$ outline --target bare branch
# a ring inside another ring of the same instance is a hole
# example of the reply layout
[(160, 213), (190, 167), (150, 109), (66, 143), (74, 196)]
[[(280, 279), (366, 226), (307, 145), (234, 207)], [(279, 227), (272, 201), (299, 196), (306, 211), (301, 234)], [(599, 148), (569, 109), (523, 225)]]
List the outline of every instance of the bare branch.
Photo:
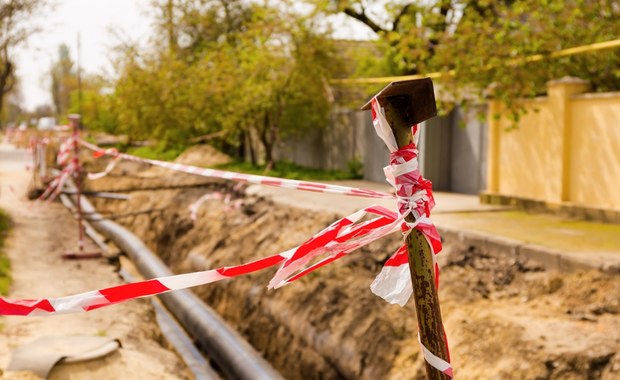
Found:
[(410, 10), (414, 5), (414, 3), (408, 3), (401, 9), (399, 13), (395, 16), (392, 28), (393, 31), (397, 31), (400, 23), (403, 17), (408, 14)]
[(387, 31), (372, 20), (367, 16), (363, 8), (361, 12), (357, 12), (357, 11), (350, 7), (346, 7), (343, 11), (345, 14), (363, 23), (376, 33), (386, 32)]

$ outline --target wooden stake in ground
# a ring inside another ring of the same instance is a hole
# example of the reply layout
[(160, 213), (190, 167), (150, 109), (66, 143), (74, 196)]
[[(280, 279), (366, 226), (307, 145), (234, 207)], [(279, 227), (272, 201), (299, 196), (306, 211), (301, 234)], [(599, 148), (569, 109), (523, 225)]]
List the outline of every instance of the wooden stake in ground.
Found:
[[(406, 243), (419, 331), (421, 343), (436, 356), (448, 361), (448, 350), (445, 338), (439, 303), (437, 290), (435, 286), (433, 253), (424, 235), (418, 229), (413, 229), (406, 238)], [(412, 126), (437, 115), (432, 83), (429, 77), (424, 79), (393, 82), (376, 95), (376, 99), (385, 111), (386, 118), (393, 132), (398, 148), (405, 147), (413, 142)], [(451, 378), (426, 362), (426, 370), (428, 379), (436, 379), (447, 380)], [(406, 222), (415, 222), (415, 215), (409, 214), (406, 218)], [(370, 109), (370, 102), (361, 108)]]
[(80, 200), (81, 200), (81, 189), (82, 185), (81, 176), (81, 168), (79, 162), (79, 133), (80, 115), (73, 114), (68, 116), (68, 118), (72, 128), (73, 140), (73, 159), (75, 167), (74, 173), (77, 191), (76, 198), (76, 203), (78, 226), (78, 254), (82, 254), (84, 249), (84, 234), (82, 220), (83, 216), (82, 215)]
[(84, 233), (83, 216), (81, 208), (82, 183), (81, 176), (81, 167), (79, 161), (79, 141), (80, 115), (74, 114), (67, 116), (72, 127), (73, 141), (73, 159), (75, 167), (74, 176), (75, 176), (76, 192), (76, 214), (78, 225), (78, 248), (77, 252), (68, 252), (63, 254), (63, 258), (70, 259), (84, 259), (101, 257), (101, 252), (96, 251), (90, 252), (84, 252)]

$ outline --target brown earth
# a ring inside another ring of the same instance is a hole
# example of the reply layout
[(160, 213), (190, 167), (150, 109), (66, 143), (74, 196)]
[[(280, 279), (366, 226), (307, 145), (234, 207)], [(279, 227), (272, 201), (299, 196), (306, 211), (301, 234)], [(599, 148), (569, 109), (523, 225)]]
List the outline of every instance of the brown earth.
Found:
[(211, 167), (231, 162), (232, 158), (209, 145), (201, 144), (192, 146), (187, 149), (175, 159), (175, 162), (182, 164), (199, 166), (202, 167)]
[[(440, 298), (456, 376), (460, 379), (620, 379), (620, 277), (592, 271), (567, 274), (547, 271), (535, 263), (507, 257), (497, 257), (448, 243), (440, 256), (442, 265)], [(290, 379), (424, 379), (423, 362), (417, 343), (415, 313), (412, 303), (403, 308), (387, 304), (372, 294), (368, 287), (386, 259), (399, 245), (400, 237), (395, 235), (370, 245), (280, 290), (267, 292), (266, 286), (274, 270), (197, 288), (196, 292), (246, 336), (284, 376)], [(259, 197), (246, 196), (240, 209), (215, 199), (202, 204), (196, 223), (190, 219), (188, 206), (206, 192), (231, 190), (232, 184), (158, 170), (125, 162), (111, 176), (89, 184), (91, 188), (101, 190), (134, 190), (147, 187), (149, 191), (130, 191), (130, 201), (96, 200), (99, 210), (119, 216), (118, 220), (137, 234), (178, 273), (241, 263), (283, 251), (301, 243), (336, 219), (334, 214), (284, 206)], [(121, 217), (130, 212), (162, 209), (162, 211)]]
[[(117, 267), (104, 260), (65, 261), (61, 258), (61, 254), (71, 250), (75, 251), (77, 242), (77, 225), (69, 212), (59, 203), (35, 203), (26, 201), (24, 196), (32, 174), (23, 170), (23, 160), (12, 161), (18, 153), (7, 153), (11, 148), (3, 145), (0, 161), (0, 207), (9, 213), (14, 224), (5, 249), (11, 261), (13, 283), (9, 297), (16, 298), (56, 297), (88, 291), (122, 283), (116, 271)], [(31, 372), (6, 372), (13, 348), (45, 336), (106, 336), (120, 340), (123, 347), (118, 351), (104, 358), (81, 363), (57, 365), (52, 371), (48, 379), (188, 379), (189, 375), (184, 365), (174, 353), (167, 348), (155, 320), (155, 314), (148, 300), (140, 300), (113, 307), (85, 313), (43, 317), (0, 317), (0, 379), (37, 379)], [(87, 250), (95, 249), (88, 244)]]

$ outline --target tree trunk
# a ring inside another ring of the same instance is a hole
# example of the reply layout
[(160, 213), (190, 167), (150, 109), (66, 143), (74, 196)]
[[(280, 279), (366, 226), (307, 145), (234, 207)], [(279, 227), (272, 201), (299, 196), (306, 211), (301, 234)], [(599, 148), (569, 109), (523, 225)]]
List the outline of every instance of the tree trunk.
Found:
[(271, 120), (267, 111), (264, 116), (263, 123), (263, 127), (260, 134), (260, 139), (263, 146), (265, 150), (265, 157), (266, 165), (265, 172), (269, 171), (274, 167), (275, 161), (273, 153), (273, 149), (275, 144), (275, 133), (274, 128), (271, 124)]
[(2, 70), (0, 73), (0, 116), (3, 110), (5, 95), (10, 92), (13, 86), (12, 80), (13, 71), (14, 67), (8, 57), (7, 47), (5, 46), (3, 50), (2, 66)]

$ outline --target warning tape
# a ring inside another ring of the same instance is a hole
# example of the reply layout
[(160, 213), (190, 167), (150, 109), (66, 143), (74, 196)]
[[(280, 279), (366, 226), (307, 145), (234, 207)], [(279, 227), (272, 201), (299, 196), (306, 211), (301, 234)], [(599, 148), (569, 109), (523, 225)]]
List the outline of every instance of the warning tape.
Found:
[(241, 189), (240, 190), (241, 183), (237, 183), (230, 192), (226, 192), (224, 195), (222, 192), (214, 192), (205, 194), (198, 199), (187, 208), (190, 212), (190, 217), (193, 221), (197, 221), (197, 215), (201, 205), (210, 200), (223, 200), (223, 203), (228, 206), (228, 210), (232, 210), (239, 209), (244, 204), (244, 200), (242, 198), (233, 200), (233, 196), (237, 193), (239, 193)]
[[(245, 264), (142, 281), (59, 298), (24, 299), (14, 300), (0, 297), (0, 315), (38, 316), (56, 314), (62, 314), (88, 311), (133, 299), (210, 283), (251, 273), (282, 264), (270, 284), (268, 288), (278, 288), (296, 280), (326, 264), (351, 252), (377, 239), (399, 230), (403, 219), (395, 213), (380, 206), (371, 206), (337, 221), (301, 245), (290, 250)], [(304, 266), (322, 254), (328, 257), (307, 268)], [(368, 215), (376, 216), (368, 221), (361, 220)]]
[[(304, 181), (257, 175), (251, 175), (242, 173), (206, 168), (202, 168), (194, 166), (142, 158), (124, 153), (120, 153), (115, 149), (104, 149), (80, 139), (80, 144), (89, 149), (93, 150), (96, 157), (100, 157), (105, 155), (126, 160), (145, 163), (169, 169), (175, 171), (184, 172), (190, 174), (213, 178), (217, 178), (241, 182), (284, 188), (307, 191), (346, 195), (351, 196), (380, 199), (394, 199), (395, 195), (383, 192), (332, 184)], [(94, 178), (100, 178), (111, 171), (116, 163), (116, 161), (107, 167), (104, 172), (91, 175)]]
[(54, 177), (38, 200), (43, 200), (52, 201), (58, 197), (62, 191), (67, 181), (74, 175), (79, 172), (80, 166), (79, 162), (75, 156), (74, 158), (73, 143), (77, 137), (73, 135), (61, 142), (57, 156), (56, 161), (59, 166), (63, 168), (59, 174), (55, 177)]
[[(429, 218), (434, 202), (431, 183), (422, 177), (419, 170), (417, 145), (419, 134), (418, 125), (412, 126), (413, 143), (399, 149), (385, 116), (385, 112), (375, 97), (372, 102), (373, 124), (379, 136), (391, 151), (390, 164), (384, 170), (387, 180), (397, 190), (395, 195), (348, 187), (229, 172), (140, 158), (112, 150), (104, 150), (92, 144), (79, 140), (82, 145), (95, 151), (96, 156), (107, 155), (123, 159), (142, 162), (186, 173), (300, 190), (341, 194), (374, 198), (396, 198), (398, 203), (398, 213), (379, 206), (367, 207), (335, 222), (299, 246), (284, 252), (244, 264), (136, 282), (59, 298), (17, 299), (0, 298), (0, 315), (53, 315), (88, 311), (138, 298), (206, 284), (251, 273), (275, 266), (279, 267), (267, 288), (278, 288), (294, 281), (374, 241), (399, 230), (406, 236), (414, 229), (420, 231), (428, 241), (435, 266), (435, 286), (439, 286), (439, 273), (435, 255), (441, 251), (441, 240), (437, 230)], [(391, 303), (405, 304), (413, 293), (406, 248), (403, 244), (386, 262), (381, 272), (373, 282), (370, 288), (374, 293)], [(452, 378), (452, 368), (449, 362), (433, 354), (420, 341), (423, 357), (431, 365)], [(68, 169), (75, 160), (66, 160)], [(414, 222), (405, 220), (412, 214)]]
[[(439, 288), (439, 268), (435, 255), (442, 249), (440, 236), (429, 218), (431, 210), (435, 205), (432, 193), (432, 186), (431, 182), (423, 178), (419, 170), (419, 163), (417, 159), (417, 147), (419, 136), (419, 128), (416, 124), (412, 128), (413, 142), (407, 146), (399, 148), (391, 127), (388, 122), (383, 108), (375, 96), (371, 102), (373, 124), (378, 135), (384, 142), (390, 151), (390, 164), (383, 169), (387, 180), (396, 190), (399, 216), (405, 217), (411, 214), (415, 217), (415, 222), (408, 225), (404, 232), (405, 236), (414, 228), (420, 230), (427, 240), (431, 251), (431, 255), (434, 265), (434, 287)], [(389, 302), (398, 303), (402, 306), (406, 303), (412, 292), (411, 277), (408, 259), (407, 247), (402, 246), (385, 264), (381, 272), (370, 287), (372, 291)], [(432, 353), (422, 342), (418, 331), (418, 338), (425, 360), (433, 367), (453, 378), (452, 368), (450, 362), (447, 338), (442, 324), (441, 328), (444, 333), (445, 345), (448, 357), (444, 360)]]

